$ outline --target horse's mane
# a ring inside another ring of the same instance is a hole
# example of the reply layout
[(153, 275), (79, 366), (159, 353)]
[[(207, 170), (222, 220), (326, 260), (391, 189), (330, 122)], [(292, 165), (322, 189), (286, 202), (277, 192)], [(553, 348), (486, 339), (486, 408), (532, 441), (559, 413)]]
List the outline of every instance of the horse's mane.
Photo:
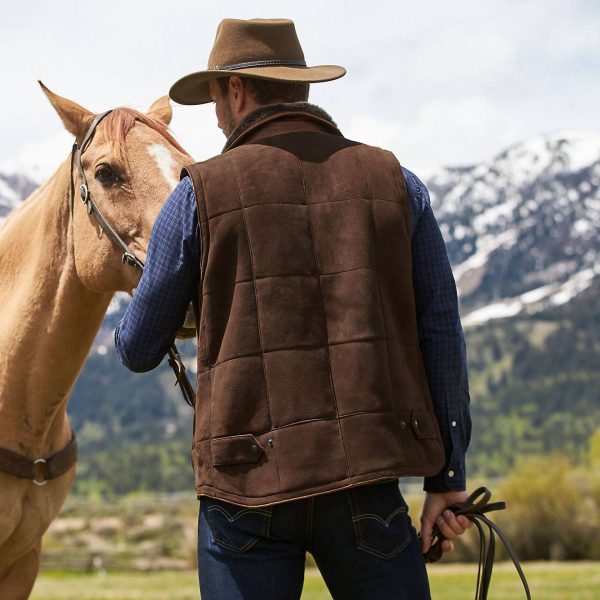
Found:
[(108, 115), (104, 118), (104, 125), (108, 140), (113, 150), (120, 160), (125, 161), (125, 140), (128, 133), (134, 126), (136, 122), (140, 122), (157, 132), (178, 150), (186, 155), (187, 153), (174, 138), (167, 127), (163, 122), (156, 119), (131, 108), (120, 107), (115, 109)]

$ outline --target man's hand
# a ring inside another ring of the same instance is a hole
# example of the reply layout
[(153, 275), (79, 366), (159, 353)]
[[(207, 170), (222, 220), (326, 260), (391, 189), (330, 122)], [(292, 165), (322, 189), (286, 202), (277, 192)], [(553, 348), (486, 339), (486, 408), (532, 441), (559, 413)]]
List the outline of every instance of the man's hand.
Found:
[(178, 330), (176, 335), (177, 339), (188, 339), (196, 337), (196, 325), (194, 309), (191, 303), (187, 309), (185, 319), (183, 324)]
[(469, 496), (468, 492), (464, 491), (450, 491), (443, 493), (435, 493), (427, 492), (420, 519), (421, 525), (421, 540), (423, 553), (427, 552), (431, 544), (431, 537), (434, 524), (436, 524), (446, 539), (442, 543), (442, 551), (447, 552), (452, 551), (454, 547), (453, 541), (467, 529), (474, 525), (466, 516), (456, 516), (449, 510), (445, 511), (444, 509), (454, 503), (466, 501)]

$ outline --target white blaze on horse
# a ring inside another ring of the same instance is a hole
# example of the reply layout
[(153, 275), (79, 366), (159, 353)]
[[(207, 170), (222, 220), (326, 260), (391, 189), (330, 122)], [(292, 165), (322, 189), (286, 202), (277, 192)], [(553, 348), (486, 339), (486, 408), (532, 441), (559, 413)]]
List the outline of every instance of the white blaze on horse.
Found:
[[(160, 209), (178, 179), (180, 168), (192, 161), (167, 130), (172, 114), (167, 96), (155, 101), (147, 115), (127, 108), (115, 108), (100, 121), (81, 158), (82, 178), (76, 163), (67, 158), (54, 175), (8, 216), (0, 231), (0, 443), (0, 467), (20, 473), (20, 477), (0, 469), (0, 598), (14, 600), (28, 598), (39, 569), (42, 536), (60, 510), (75, 476), (72, 433), (66, 411), (69, 394), (89, 352), (114, 291), (131, 291), (137, 284), (141, 271), (122, 260), (123, 252), (100, 225), (97, 217), (82, 200), (80, 184), (86, 180), (90, 195), (108, 223), (136, 257), (144, 259), (151, 230)], [(56, 95), (41, 85), (65, 126), (81, 145), (96, 115), (69, 100)], [(72, 176), (75, 194), (71, 197)]]

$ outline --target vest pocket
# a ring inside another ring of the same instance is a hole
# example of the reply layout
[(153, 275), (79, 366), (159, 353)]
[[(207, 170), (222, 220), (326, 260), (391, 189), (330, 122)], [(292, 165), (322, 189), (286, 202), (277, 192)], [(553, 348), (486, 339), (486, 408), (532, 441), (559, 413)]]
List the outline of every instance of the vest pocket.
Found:
[(410, 425), (415, 435), (419, 439), (436, 439), (436, 428), (431, 416), (427, 410), (417, 409), (411, 412)]
[(411, 541), (411, 526), (407, 505), (399, 490), (397, 480), (379, 484), (360, 486), (349, 491), (349, 498), (357, 547), (361, 550), (386, 560), (398, 555)]
[(221, 438), (216, 438), (211, 441), (211, 448), (213, 460), (213, 466), (217, 467), (258, 462), (265, 453), (264, 448), (252, 434), (243, 435)]
[(200, 503), (205, 503), (206, 518), (210, 529), (213, 543), (229, 550), (242, 553), (247, 551), (251, 548), (262, 538), (268, 538), (269, 534), (272, 508), (268, 507), (262, 508), (250, 508), (237, 505), (209, 497), (203, 496)]

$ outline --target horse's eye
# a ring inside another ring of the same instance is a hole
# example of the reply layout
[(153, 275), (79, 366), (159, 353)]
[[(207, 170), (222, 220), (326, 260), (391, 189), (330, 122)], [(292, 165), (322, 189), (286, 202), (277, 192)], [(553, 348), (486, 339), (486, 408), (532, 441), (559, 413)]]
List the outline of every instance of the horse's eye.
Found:
[(119, 182), (119, 177), (115, 171), (108, 165), (104, 164), (100, 164), (96, 169), (95, 173), (95, 177), (101, 184), (106, 185), (114, 184)]

